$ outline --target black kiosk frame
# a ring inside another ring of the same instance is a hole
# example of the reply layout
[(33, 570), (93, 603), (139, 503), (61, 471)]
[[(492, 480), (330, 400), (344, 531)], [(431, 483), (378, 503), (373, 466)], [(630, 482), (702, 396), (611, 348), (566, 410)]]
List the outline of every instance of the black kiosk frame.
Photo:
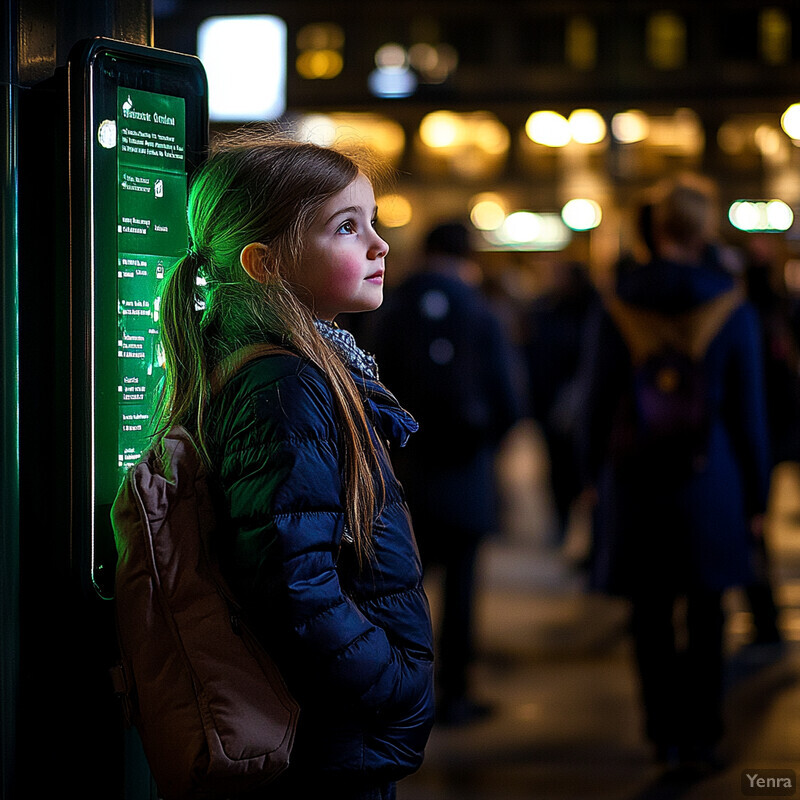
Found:
[(148, 444), (153, 408), (164, 369), (158, 342), (158, 285), (166, 269), (186, 252), (187, 238), (185, 207), (190, 176), (205, 157), (208, 146), (208, 93), (205, 72), (197, 57), (97, 37), (77, 44), (69, 55), (68, 72), (70, 159), (71, 378), (72, 524), (71, 558), (85, 588), (103, 598), (112, 599), (116, 557), (109, 513), (123, 475)]

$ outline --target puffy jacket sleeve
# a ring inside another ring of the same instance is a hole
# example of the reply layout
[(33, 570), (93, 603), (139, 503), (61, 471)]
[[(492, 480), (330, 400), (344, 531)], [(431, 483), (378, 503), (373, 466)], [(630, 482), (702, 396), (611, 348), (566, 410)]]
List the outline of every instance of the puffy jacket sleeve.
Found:
[(260, 604), (278, 596), (288, 616), (287, 633), (296, 661), (305, 665), (320, 682), (313, 690), (377, 711), (396, 703), (408, 708), (418, 702), (419, 687), (407, 679), (403, 642), (391, 642), (384, 628), (368, 619), (342, 584), (337, 564), (353, 546), (343, 541), (344, 525), (340, 464), (331, 394), (319, 373), (310, 365), (267, 378), (258, 374), (268, 369), (258, 364), (248, 370), (249, 378), (233, 395), (224, 399), (227, 422), (222, 428), (220, 479), (234, 526), (233, 558), (249, 585), (250, 603), (256, 615)]

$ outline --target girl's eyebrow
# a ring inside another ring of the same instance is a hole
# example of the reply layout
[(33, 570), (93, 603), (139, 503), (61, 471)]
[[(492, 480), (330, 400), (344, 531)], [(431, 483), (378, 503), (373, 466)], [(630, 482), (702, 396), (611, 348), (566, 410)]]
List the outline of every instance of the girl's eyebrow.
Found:
[[(359, 214), (363, 210), (361, 206), (348, 206), (350, 207), (345, 207), (334, 212), (325, 223), (326, 225), (339, 216), (349, 214)], [(377, 211), (377, 206), (376, 204), (373, 210), (373, 216)]]
[(326, 224), (330, 222), (339, 216), (347, 214), (356, 213), (356, 214), (361, 211), (361, 207), (357, 206), (349, 206), (336, 211), (330, 216), (326, 222)]

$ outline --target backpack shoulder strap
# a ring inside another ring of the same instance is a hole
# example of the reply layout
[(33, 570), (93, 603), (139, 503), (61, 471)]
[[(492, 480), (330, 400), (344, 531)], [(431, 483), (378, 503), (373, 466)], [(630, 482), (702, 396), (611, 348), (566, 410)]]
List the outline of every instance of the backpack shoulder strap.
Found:
[(702, 358), (711, 342), (730, 316), (744, 301), (743, 288), (737, 284), (724, 293), (685, 314), (670, 315), (639, 308), (624, 301), (611, 292), (604, 299), (605, 306), (628, 346), (634, 364), (641, 364), (653, 353), (667, 345), (688, 355), (696, 361)]
[(230, 379), (249, 362), (266, 355), (276, 355), (280, 354), (297, 356), (297, 354), (285, 348), (267, 343), (255, 343), (238, 349), (218, 364), (213, 371), (210, 379), (212, 396), (217, 394)]
[(716, 297), (686, 315), (686, 327), (690, 331), (687, 350), (694, 360), (698, 360), (702, 358), (711, 342), (734, 311), (743, 303), (745, 298), (743, 288), (737, 283), (731, 289)]
[(610, 293), (603, 297), (603, 302), (611, 318), (621, 335), (629, 351), (634, 365), (638, 365), (644, 362), (648, 356), (663, 346), (666, 337), (663, 315), (639, 308), (622, 300), (614, 293)]

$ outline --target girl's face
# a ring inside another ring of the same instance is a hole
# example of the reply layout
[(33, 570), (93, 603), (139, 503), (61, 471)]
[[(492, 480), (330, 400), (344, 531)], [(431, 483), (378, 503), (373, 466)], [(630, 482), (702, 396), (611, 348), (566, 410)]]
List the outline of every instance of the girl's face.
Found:
[(354, 181), (327, 201), (308, 230), (301, 261), (293, 276), (292, 282), (300, 297), (318, 318), (331, 321), (340, 313), (374, 310), (380, 306), (383, 296), (384, 259), (389, 249), (387, 244), (377, 233), (374, 226), (376, 207), (373, 189), (367, 177), (360, 173)]

